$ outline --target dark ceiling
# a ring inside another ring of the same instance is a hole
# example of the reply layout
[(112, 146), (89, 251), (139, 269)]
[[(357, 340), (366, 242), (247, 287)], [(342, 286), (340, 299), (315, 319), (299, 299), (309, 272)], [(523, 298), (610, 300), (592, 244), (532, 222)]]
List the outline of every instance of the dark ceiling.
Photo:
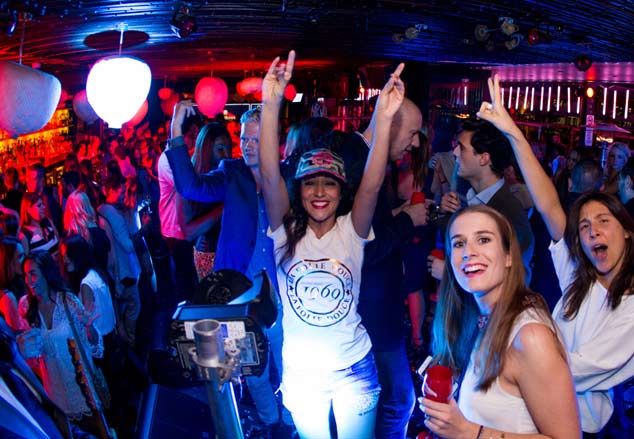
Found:
[[(294, 48), (298, 53), (298, 70), (332, 70), (404, 60), (436, 63), (501, 64), (570, 63), (580, 54), (587, 54), (595, 63), (634, 61), (634, 9), (632, 0), (603, 1), (463, 0), (402, 1), (375, 0), (336, 0), (192, 1), (186, 3), (196, 20), (199, 29), (187, 38), (178, 38), (169, 27), (170, 20), (185, 2), (178, 1), (98, 1), (54, 0), (50, 1), (0, 1), (0, 59), (18, 61), (22, 27), (20, 23), (11, 37), (5, 33), (12, 11), (31, 13), (32, 17), (26, 24), (23, 48), (23, 62), (28, 65), (40, 63), (42, 69), (62, 77), (85, 78), (90, 64), (103, 56), (116, 53), (118, 37), (104, 38), (93, 34), (115, 30), (118, 23), (125, 22), (132, 33), (124, 37), (124, 46), (142, 41), (147, 37), (147, 41), (124, 49), (124, 53), (141, 58), (149, 64), (155, 78), (192, 78), (204, 76), (213, 68), (217, 75), (241, 77), (245, 71), (261, 72), (274, 56)], [(519, 30), (512, 39), (500, 29), (501, 17), (510, 17)], [(478, 24), (488, 28), (489, 46), (477, 40), (474, 31)], [(532, 45), (528, 43), (530, 30), (533, 37), (537, 34), (542, 42)], [(510, 50), (504, 45), (514, 38), (520, 43)]]

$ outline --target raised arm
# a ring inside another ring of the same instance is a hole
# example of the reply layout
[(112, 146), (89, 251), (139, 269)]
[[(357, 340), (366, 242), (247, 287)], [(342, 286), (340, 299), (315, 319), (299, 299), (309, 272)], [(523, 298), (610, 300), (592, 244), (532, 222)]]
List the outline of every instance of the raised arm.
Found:
[(506, 110), (502, 101), (498, 74), (487, 80), (492, 103), (483, 101), (477, 116), (492, 123), (508, 138), (511, 144), (525, 181), (537, 209), (541, 214), (553, 240), (558, 241), (563, 237), (566, 224), (566, 217), (554, 186), (552, 182), (543, 169), (534, 154), (529, 144)]
[(402, 62), (392, 74), (380, 94), (373, 116), (376, 122), (374, 135), (372, 139), (372, 143), (362, 179), (354, 199), (351, 215), (352, 222), (356, 232), (361, 237), (366, 238), (369, 233), (376, 205), (378, 194), (383, 182), (388, 159), (389, 145), (389, 135), (393, 118), (404, 100), (404, 85), (399, 76), (405, 67)]
[(284, 217), (290, 208), (289, 197), (285, 183), (280, 173), (279, 141), (278, 136), (279, 114), (285, 88), (291, 79), (295, 60), (295, 52), (290, 50), (286, 64), (281, 64), (278, 56), (271, 64), (263, 80), (262, 93), (262, 100), (263, 104), (261, 116), (259, 164), (262, 190), (271, 229), (276, 230), (282, 223)]

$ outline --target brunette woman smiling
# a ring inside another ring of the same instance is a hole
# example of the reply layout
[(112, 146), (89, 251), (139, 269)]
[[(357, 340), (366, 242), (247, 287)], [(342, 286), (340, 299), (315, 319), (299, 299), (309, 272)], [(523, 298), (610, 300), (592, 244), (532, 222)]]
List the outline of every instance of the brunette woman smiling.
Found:
[(546, 305), (541, 296), (531, 292), (525, 285), (524, 272), (518, 241), (510, 224), (500, 213), (486, 206), (470, 206), (455, 214), (449, 222), (446, 243), (451, 263), (446, 265), (433, 330), (435, 355), (440, 364), (448, 365), (461, 380), (459, 402), (452, 399), (446, 404), (421, 398), (421, 408), (427, 416), (425, 424), (435, 433), (447, 439), (520, 438), (580, 438), (580, 429), (573, 385), (564, 350)]

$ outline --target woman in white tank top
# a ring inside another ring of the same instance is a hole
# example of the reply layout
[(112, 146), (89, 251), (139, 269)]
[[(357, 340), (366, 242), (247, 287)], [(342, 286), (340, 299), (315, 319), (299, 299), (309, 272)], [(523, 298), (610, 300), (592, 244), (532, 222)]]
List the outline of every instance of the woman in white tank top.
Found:
[(450, 263), (446, 265), (434, 326), (434, 353), (438, 362), (451, 368), (460, 383), (459, 402), (452, 398), (447, 404), (421, 399), (421, 408), (426, 414), (425, 425), (436, 434), (446, 439), (579, 438), (581, 434), (574, 388), (565, 353), (544, 300), (527, 289), (519, 244), (510, 224), (500, 213), (484, 205), (467, 207), (452, 217), (447, 228), (446, 247)]

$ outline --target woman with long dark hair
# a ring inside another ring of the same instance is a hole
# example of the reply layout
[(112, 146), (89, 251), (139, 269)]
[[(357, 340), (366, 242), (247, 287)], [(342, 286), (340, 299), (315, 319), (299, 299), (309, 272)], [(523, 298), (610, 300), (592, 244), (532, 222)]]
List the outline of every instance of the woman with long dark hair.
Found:
[[(73, 420), (80, 420), (85, 416), (91, 416), (91, 410), (76, 380), (75, 369), (68, 347), (67, 339), (74, 339), (77, 345), (87, 353), (88, 367), (94, 368), (92, 357), (100, 358), (103, 353), (103, 344), (101, 336), (92, 324), (95, 317), (94, 309), (85, 308), (64, 282), (58, 266), (49, 253), (44, 251), (34, 251), (27, 256), (24, 265), (25, 277), (28, 290), (28, 295), (21, 298), (19, 303), (20, 329), (25, 332), (21, 336), (35, 339), (30, 352), (24, 352), (25, 357), (35, 359), (37, 371), (42, 378), (44, 387), (50, 398)], [(94, 389), (94, 384), (89, 378), (89, 385)]]
[[(185, 206), (185, 232), (187, 236), (197, 237), (194, 247), (194, 263), (199, 281), (213, 271), (216, 248), (220, 231), (220, 219), (222, 212), (223, 202), (211, 203), (204, 203), (182, 199)], [(221, 160), (231, 158), (231, 139), (228, 131), (225, 126), (217, 122), (211, 122), (201, 128), (197, 137), (192, 158), (192, 163), (196, 173), (200, 175), (211, 171), (217, 168)], [(176, 200), (181, 200), (178, 196)]]
[(103, 270), (98, 266), (94, 255), (95, 249), (81, 236), (72, 234), (62, 240), (60, 250), (64, 275), (73, 292), (77, 295), (85, 308), (90, 309), (94, 307), (97, 317), (92, 323), (102, 336), (106, 347), (113, 344), (114, 330), (117, 323), (107, 276)]
[(20, 229), (27, 239), (28, 251), (41, 250), (45, 250), (52, 254), (55, 259), (57, 257), (59, 238), (58, 232), (54, 225), (52, 220), (46, 215), (46, 209), (43, 198), (38, 194), (33, 192), (28, 192), (23, 195), (20, 213)]
[(526, 183), (537, 209), (541, 214), (553, 240), (550, 250), (563, 295), (552, 313), (561, 333), (568, 355), (580, 409), (582, 428), (589, 438), (605, 426), (613, 413), (612, 388), (634, 377), (634, 345), (631, 339), (634, 332), (634, 271), (630, 268), (634, 252), (632, 241), (634, 234), (634, 222), (617, 198), (609, 194), (594, 192), (584, 194), (575, 201), (567, 218), (558, 199), (556, 190), (537, 160), (524, 136), (505, 110), (501, 97), (499, 78), (489, 79), (489, 88), (493, 102), (483, 102), (478, 115), (492, 123), (509, 138)]
[(292, 75), (295, 53), (291, 50), (286, 64), (282, 65), (278, 57), (273, 61), (263, 81), (263, 106), (261, 118), (259, 169), (270, 227), (269, 233), (274, 243), (283, 314), (282, 326), (284, 332), (282, 380), (283, 402), (291, 413), (301, 438), (331, 437), (329, 417), (332, 410), (339, 438), (373, 438), (380, 387), (370, 341), (357, 310), (364, 244), (373, 238), (371, 224), (378, 193), (384, 178), (388, 155), (388, 142), (391, 123), (404, 98), (404, 86), (399, 76), (404, 66), (400, 64), (382, 91), (374, 114), (377, 124), (365, 171), (350, 213), (345, 214), (343, 203), (347, 182), (342, 158), (329, 149), (321, 148), (306, 152), (301, 156), (295, 175), (298, 192), (292, 203), (284, 180), (280, 173), (279, 155), (278, 120), (284, 90)]
[(17, 331), (19, 327), (18, 304), (17, 299), (23, 294), (22, 284), (17, 280), (22, 274), (22, 263), (25, 255), (21, 245), (17, 240), (10, 237), (5, 237), (0, 240), (0, 312), (8, 325), (12, 330)]
[(428, 418), (425, 423), (435, 433), (447, 439), (466, 437), (481, 438), (520, 437), (543, 438), (579, 438), (580, 430), (574, 390), (564, 350), (545, 301), (526, 287), (524, 269), (518, 241), (508, 220), (494, 209), (481, 205), (466, 208), (453, 215), (448, 225), (445, 246), (450, 264), (446, 264), (433, 329), (433, 352), (438, 362), (451, 368), (455, 377), (461, 377), (459, 400), (441, 403), (422, 398), (422, 408)]

